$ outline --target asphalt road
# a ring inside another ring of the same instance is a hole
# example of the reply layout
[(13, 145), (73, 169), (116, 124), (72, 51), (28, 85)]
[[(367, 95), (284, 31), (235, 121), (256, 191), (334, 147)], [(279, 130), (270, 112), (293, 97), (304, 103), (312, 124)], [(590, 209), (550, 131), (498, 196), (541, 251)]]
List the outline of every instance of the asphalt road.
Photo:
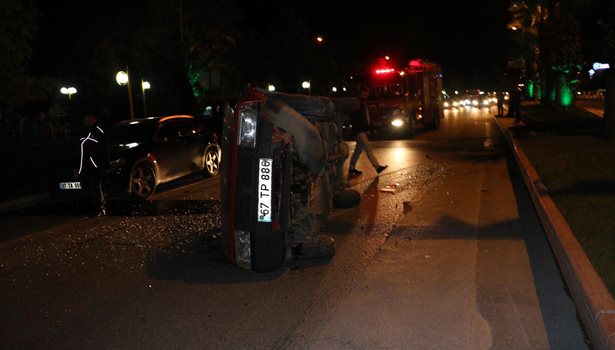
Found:
[(51, 215), (46, 211), (21, 212), (20, 216), (0, 218), (21, 231), (0, 242), (0, 349), (139, 349), (272, 349), (301, 348), (370, 349), (374, 348), (437, 349), (584, 349), (585, 338), (539, 222), (488, 108), (447, 111), (440, 130), (422, 132), (410, 140), (380, 140), (373, 143), (378, 159), (390, 167), (378, 177), (363, 155), (358, 166), (365, 173), (349, 183), (363, 194), (361, 207), (336, 211), (322, 231), (336, 238), (337, 254), (331, 259), (292, 262), (282, 270), (262, 275), (228, 265), (214, 237), (219, 227), (218, 179), (192, 180), (158, 194), (152, 201), (139, 206), (121, 204), (111, 208), (109, 217), (93, 218)]
[(578, 107), (581, 107), (585, 109), (589, 112), (594, 114), (600, 117), (603, 117), (604, 113), (605, 105), (605, 101), (603, 100), (576, 100), (575, 102)]

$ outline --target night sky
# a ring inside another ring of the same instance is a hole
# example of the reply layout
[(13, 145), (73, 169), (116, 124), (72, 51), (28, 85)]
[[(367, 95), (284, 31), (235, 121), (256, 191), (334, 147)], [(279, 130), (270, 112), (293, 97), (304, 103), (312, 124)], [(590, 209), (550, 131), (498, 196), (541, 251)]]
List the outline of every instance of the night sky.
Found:
[[(512, 43), (511, 33), (505, 28), (511, 17), (508, 12), (509, 0), (452, 1), (392, 2), (383, 1), (362, 3), (348, 0), (332, 1), (317, 0), (307, 1), (242, 1), (218, 2), (235, 8), (237, 25), (244, 30), (259, 32), (280, 30), (280, 20), (291, 11), (309, 32), (309, 36), (323, 35), (325, 39), (325, 44), (334, 55), (343, 70), (356, 71), (387, 54), (401, 65), (411, 58), (426, 58), (442, 65), (445, 87), (451, 89), (477, 88), (492, 89), (499, 85)], [(62, 48), (67, 52), (74, 51), (70, 44), (54, 41), (61, 40), (68, 42), (79, 30), (69, 36), (60, 31), (72, 25), (79, 29), (79, 13), (75, 13), (71, 5), (79, 2), (68, 0), (53, 2), (40, 0), (35, 2), (45, 15), (39, 29), (44, 32), (55, 31), (55, 35), (42, 34), (42, 37), (53, 38), (54, 42), (39, 41), (39, 51), (35, 46), (35, 53), (44, 53), (32, 59), (42, 68), (46, 59), (45, 50), (51, 50), (55, 47)], [(588, 9), (580, 15), (583, 26), (584, 54), (588, 60), (600, 59), (602, 43), (593, 40), (599, 36), (595, 11)], [(115, 7), (120, 1), (92, 1), (100, 6)], [(177, 11), (176, 1), (169, 1), (171, 12)]]
[[(509, 0), (493, 0), (491, 1), (466, 1), (444, 2), (438, 1), (406, 2), (402, 4), (398, 2), (370, 2), (366, 5), (355, 1), (306, 1), (293, 2), (293, 8), (304, 15), (313, 34), (321, 34), (327, 39), (327, 44), (342, 52), (343, 63), (352, 66), (365, 64), (385, 55), (389, 55), (400, 63), (415, 57), (423, 57), (442, 64), (445, 75), (445, 81), (455, 85), (490, 85), (499, 80), (506, 61), (508, 43), (506, 25), (509, 20), (508, 8)], [(265, 6), (262, 2), (250, 6), (249, 13), (258, 14), (260, 26), (265, 26), (267, 22), (275, 20), (284, 6), (282, 1), (268, 1)]]

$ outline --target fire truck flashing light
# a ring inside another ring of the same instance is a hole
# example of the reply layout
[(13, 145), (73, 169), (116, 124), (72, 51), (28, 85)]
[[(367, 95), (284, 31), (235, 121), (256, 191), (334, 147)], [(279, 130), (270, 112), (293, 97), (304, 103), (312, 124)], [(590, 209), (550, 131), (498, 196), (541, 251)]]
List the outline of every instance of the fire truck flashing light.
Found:
[(382, 69), (377, 69), (375, 70), (375, 74), (380, 75), (384, 74), (388, 74), (396, 72), (397, 71), (393, 68), (380, 68)]

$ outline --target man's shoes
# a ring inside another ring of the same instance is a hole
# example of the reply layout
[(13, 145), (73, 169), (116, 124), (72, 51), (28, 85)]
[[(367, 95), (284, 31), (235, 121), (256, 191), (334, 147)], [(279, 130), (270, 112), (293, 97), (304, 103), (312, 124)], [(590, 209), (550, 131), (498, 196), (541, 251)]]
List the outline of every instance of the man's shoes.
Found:
[(379, 174), (383, 171), (389, 166), (387, 165), (383, 165), (385, 166), (380, 165), (382, 166), (378, 166), (376, 169), (376, 172)]
[(349, 171), (349, 175), (361, 175), (362, 173), (362, 172), (354, 168), (350, 168)]

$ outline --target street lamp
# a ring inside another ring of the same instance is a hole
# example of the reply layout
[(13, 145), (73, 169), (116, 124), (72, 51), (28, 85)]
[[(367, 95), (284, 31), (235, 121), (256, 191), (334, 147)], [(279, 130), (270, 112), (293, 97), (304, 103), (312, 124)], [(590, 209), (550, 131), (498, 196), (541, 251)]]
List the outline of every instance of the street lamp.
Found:
[(77, 89), (73, 87), (62, 87), (60, 90), (61, 93), (65, 95), (68, 95), (68, 99), (71, 100), (72, 95), (77, 93)]
[(128, 69), (125, 70), (127, 71), (121, 71), (117, 72), (116, 77), (116, 82), (121, 86), (127, 85), (128, 91), (129, 103), (130, 113), (131, 119), (134, 119), (134, 111), (132, 93), (131, 88), (130, 77), (129, 79)]
[(315, 39), (318, 45), (319, 44), (323, 44), (324, 42), (324, 38), (321, 36), (317, 36)]
[(268, 91), (271, 92), (275, 91), (276, 89), (274, 85), (270, 84), (268, 86)]
[(145, 90), (147, 90), (151, 88), (151, 84), (147, 81), (141, 80), (142, 93), (143, 103), (143, 116), (145, 117), (147, 116), (146, 107), (146, 103)]
[(309, 94), (311, 95), (311, 85), (310, 81), (303, 81), (301, 86), (302, 86), (303, 89), (307, 89)]

